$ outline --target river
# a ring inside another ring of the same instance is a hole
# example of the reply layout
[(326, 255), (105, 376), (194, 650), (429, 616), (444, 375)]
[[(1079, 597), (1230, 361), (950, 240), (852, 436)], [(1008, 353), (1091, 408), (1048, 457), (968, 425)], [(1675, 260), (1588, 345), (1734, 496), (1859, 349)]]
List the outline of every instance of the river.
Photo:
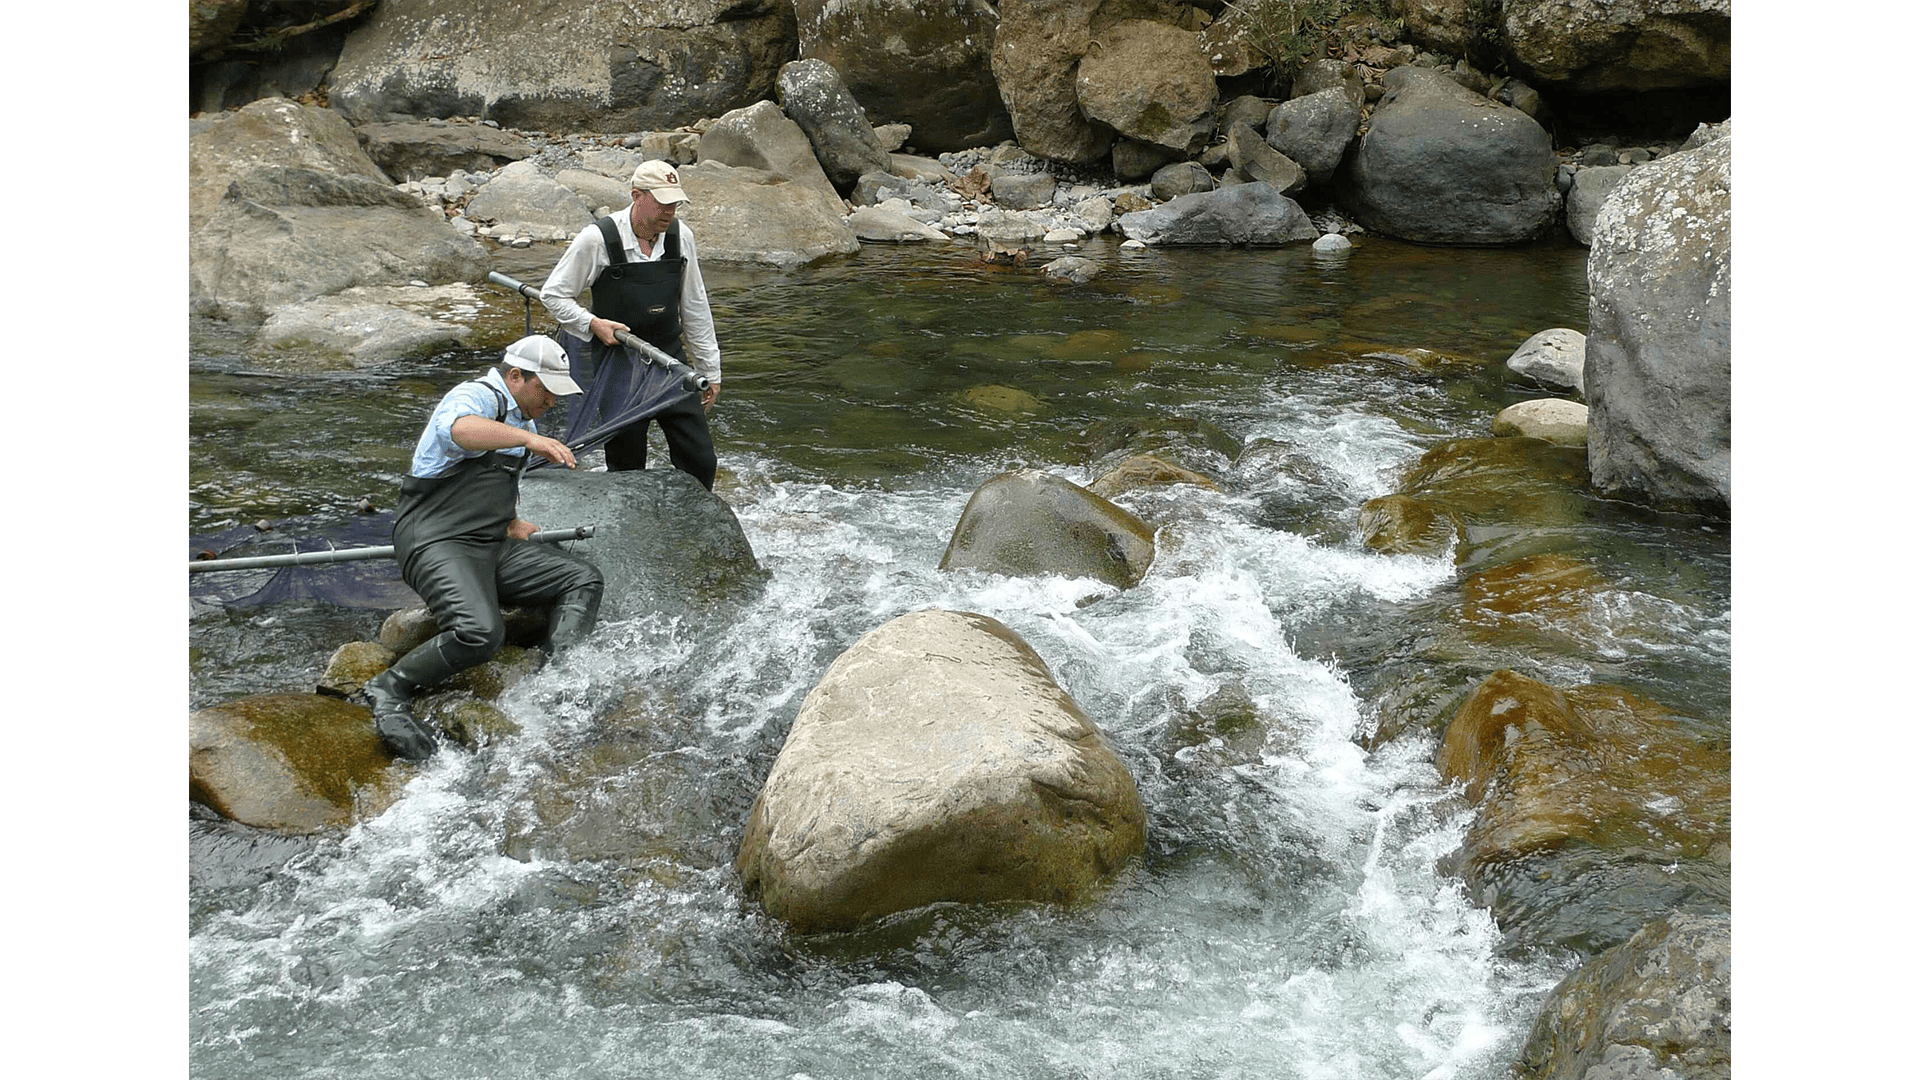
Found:
[[(1518, 949), (1435, 863), (1460, 842), (1470, 810), (1431, 765), (1446, 702), (1485, 672), (1507, 666), (1561, 685), (1609, 682), (1674, 706), (1705, 735), (1725, 737), (1731, 717), (1728, 530), (1703, 519), (1646, 513), (1573, 490), (1551, 524), (1476, 531), (1449, 556), (1382, 556), (1354, 539), (1359, 509), (1445, 440), (1484, 435), (1499, 408), (1540, 394), (1509, 382), (1503, 360), (1538, 329), (1586, 326), (1585, 250), (1567, 241), (1506, 250), (1435, 249), (1364, 238), (1344, 257), (1284, 250), (1090, 250), (1107, 270), (1087, 287), (1046, 285), (1035, 269), (984, 266), (956, 249), (880, 248), (798, 269), (706, 266), (726, 368), (714, 420), (720, 484), (769, 578), (744, 613), (603, 624), (587, 646), (515, 687), (502, 702), (524, 733), (478, 752), (442, 751), (390, 809), (337, 837), (253, 846), (291, 861), (271, 870), (220, 861), (249, 836), (190, 815), (196, 853), (189, 912), (190, 1061), (195, 1077), (583, 1077), (1496, 1078), (1506, 1074), (1548, 990), (1579, 961), (1567, 951)], [(747, 809), (806, 693), (841, 650), (888, 618), (930, 606), (987, 613), (1021, 634), (1110, 738), (1138, 781), (1148, 814), (1148, 850), (1105, 897), (1085, 909), (933, 907), (854, 933), (795, 939), (743, 901), (731, 863)], [(388, 499), (431, 403), (489, 357), (456, 351), (353, 373), (302, 373), (200, 326), (191, 343), (189, 545), (238, 536), (262, 518), (289, 532), (350, 536), (361, 496)], [(1091, 580), (1017, 579), (935, 569), (969, 494), (999, 471), (1034, 466), (1089, 484), (1095, 460), (1133, 431), (1181, 439), (1221, 490), (1180, 487), (1120, 499), (1159, 528), (1157, 558), (1143, 583), (1125, 593)], [(190, 602), (190, 706), (310, 686), (335, 645), (372, 635), (385, 611), (303, 600), (235, 609)], [(622, 825), (649, 838), (645, 859), (531, 857), (512, 841), (617, 697), (649, 702), (610, 783), (635, 792)], [(1460, 580), (1467, 572), (1543, 551), (1594, 567), (1605, 585), (1582, 610), (1462, 632)], [(1196, 710), (1222, 700), (1250, 705), (1262, 729), (1243, 753), (1194, 733)], [(559, 248), (501, 253), (501, 270), (537, 282)], [(1418, 349), (1458, 358), (1434, 371), (1379, 355)]]

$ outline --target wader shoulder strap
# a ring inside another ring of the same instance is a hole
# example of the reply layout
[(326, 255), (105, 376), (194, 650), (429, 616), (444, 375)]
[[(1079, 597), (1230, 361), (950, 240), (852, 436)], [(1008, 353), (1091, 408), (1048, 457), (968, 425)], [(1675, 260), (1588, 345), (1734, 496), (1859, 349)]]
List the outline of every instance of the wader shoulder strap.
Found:
[(676, 260), (681, 257), (680, 242), (680, 224), (675, 220), (666, 231), (666, 239), (663, 248), (662, 261)]
[(627, 262), (622, 242), (616, 224), (611, 216), (598, 218), (596, 224), (602, 235), (610, 265), (620, 265)]

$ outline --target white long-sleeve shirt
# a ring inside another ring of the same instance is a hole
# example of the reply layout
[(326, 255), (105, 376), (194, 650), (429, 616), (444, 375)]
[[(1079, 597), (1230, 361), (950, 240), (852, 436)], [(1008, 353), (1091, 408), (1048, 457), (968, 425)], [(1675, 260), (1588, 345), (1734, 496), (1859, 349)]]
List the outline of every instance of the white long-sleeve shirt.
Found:
[[(582, 340), (592, 340), (590, 326), (595, 314), (581, 305), (577, 299), (610, 264), (602, 233), (591, 224), (576, 235), (540, 290), (540, 299), (564, 331)], [(679, 229), (681, 254), (686, 261), (681, 290), (682, 335), (689, 365), (716, 385), (722, 382), (720, 353), (692, 229), (678, 219), (670, 226)], [(630, 206), (612, 214), (628, 262), (658, 261), (664, 246), (664, 235), (653, 240), (651, 253), (643, 253), (632, 227)]]

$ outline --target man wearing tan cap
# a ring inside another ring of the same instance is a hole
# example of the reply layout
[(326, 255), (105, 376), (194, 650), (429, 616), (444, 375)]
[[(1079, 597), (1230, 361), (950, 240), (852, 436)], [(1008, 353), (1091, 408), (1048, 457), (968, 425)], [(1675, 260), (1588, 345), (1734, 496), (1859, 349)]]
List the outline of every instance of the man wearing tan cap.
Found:
[(449, 391), (431, 415), (417, 443), (408, 474), (402, 481), (392, 539), (404, 582), (427, 602), (440, 633), (407, 653), (361, 688), (384, 744), (397, 756), (418, 761), (434, 754), (434, 737), (410, 712), (415, 695), (491, 658), (505, 639), (502, 603), (550, 607), (547, 647), (550, 652), (582, 640), (596, 623), (603, 587), (603, 575), (582, 557), (529, 539), (538, 526), (517, 517), (518, 480), (533, 454), (572, 469), (576, 458), (566, 444), (539, 434), (534, 421), (554, 405), (557, 396), (582, 392), (569, 375), (568, 359), (560, 344), (547, 336), (529, 336), (512, 343), (494, 369)]
[[(632, 205), (585, 228), (575, 237), (541, 289), (540, 299), (570, 337), (585, 343), (586, 362), (577, 369), (595, 384), (589, 398), (611, 413), (616, 407), (615, 397), (636, 399), (654, 390), (648, 383), (666, 377), (663, 369), (643, 365), (615, 341), (614, 330), (626, 330), (689, 365), (710, 381), (705, 392), (673, 394), (658, 412), (631, 424), (605, 443), (608, 471), (645, 468), (649, 419), (658, 422), (667, 440), (672, 464), (712, 489), (717, 463), (706, 413), (721, 391), (720, 355), (692, 230), (675, 218), (678, 207), (688, 201), (676, 167), (665, 161), (647, 161), (636, 168), (631, 179)], [(584, 308), (577, 299), (591, 288), (593, 309)]]

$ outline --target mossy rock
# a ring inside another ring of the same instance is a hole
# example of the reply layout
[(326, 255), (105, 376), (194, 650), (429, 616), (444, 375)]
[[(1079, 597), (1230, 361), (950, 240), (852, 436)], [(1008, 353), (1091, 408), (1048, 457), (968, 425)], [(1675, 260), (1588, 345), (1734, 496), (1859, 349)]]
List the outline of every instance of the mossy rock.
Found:
[(347, 827), (359, 817), (383, 811), (397, 794), (402, 771), (390, 768), (394, 762), (377, 735), (367, 708), (321, 694), (276, 694), (250, 697), (193, 712), (189, 715), (190, 799), (232, 820), (281, 833), (306, 834)]
[(391, 666), (398, 656), (394, 651), (377, 642), (355, 641), (341, 645), (330, 657), (317, 688), (321, 692), (344, 698), (349, 697), (360, 689), (366, 682)]
[(1104, 498), (1111, 499), (1127, 492), (1143, 488), (1188, 484), (1210, 490), (1219, 490), (1219, 485), (1205, 475), (1172, 463), (1153, 455), (1136, 455), (1126, 459), (1102, 474), (1088, 486), (1090, 490)]
[(1400, 494), (1371, 499), (1360, 508), (1357, 529), (1361, 542), (1369, 548), (1386, 554), (1431, 556), (1444, 553), (1459, 535), (1459, 525), (1445, 509), (1427, 501)]

